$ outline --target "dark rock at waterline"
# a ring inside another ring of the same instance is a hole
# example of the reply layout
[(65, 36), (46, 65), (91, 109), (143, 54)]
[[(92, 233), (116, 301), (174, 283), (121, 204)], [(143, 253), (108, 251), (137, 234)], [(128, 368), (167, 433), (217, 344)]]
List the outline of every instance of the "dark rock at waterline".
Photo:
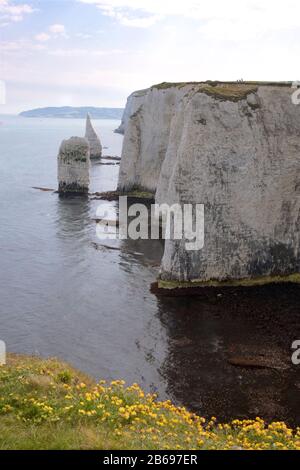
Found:
[(92, 243), (92, 245), (97, 251), (99, 250), (103, 250), (103, 249), (105, 250), (120, 251), (120, 247), (106, 245), (102, 244)]
[(117, 201), (120, 195), (121, 194), (117, 191), (109, 191), (107, 192), (99, 192), (91, 193), (90, 196), (94, 196), (92, 198), (92, 200), (100, 200), (113, 201)]
[(83, 196), (88, 196), (88, 188), (79, 184), (74, 183), (70, 184), (64, 183), (60, 183), (59, 186), (58, 191), (59, 195), (64, 197), (77, 195), (80, 196), (85, 195)]
[(102, 156), (102, 159), (109, 160), (117, 161), (121, 161), (121, 157), (115, 156)]
[(32, 187), (32, 189), (38, 190), (44, 192), (55, 192), (56, 190), (51, 188), (37, 187)]
[(198, 287), (198, 286), (186, 288), (182, 287), (168, 288), (163, 288), (159, 287), (159, 282), (153, 282), (150, 287), (150, 292), (158, 296), (165, 297), (176, 297), (205, 296), (213, 294), (215, 297), (216, 289), (211, 287)]
[(119, 164), (120, 163), (105, 162), (101, 162), (97, 163), (97, 165), (110, 166), (115, 166)]
[(117, 227), (119, 227), (119, 220), (102, 219), (93, 219), (96, 224), (103, 223), (108, 226)]
[(291, 366), (291, 359), (284, 356), (281, 350), (274, 346), (270, 345), (266, 346), (258, 344), (258, 345), (236, 344), (228, 348), (229, 357), (228, 358), (228, 363), (233, 366), (242, 368), (265, 369), (270, 369), (282, 371), (289, 369)]
[(142, 200), (147, 203), (151, 203), (154, 202), (154, 197), (151, 193), (135, 191), (128, 192), (116, 191), (109, 191), (107, 192), (100, 192), (90, 193), (91, 199), (95, 200), (118, 201), (120, 196), (127, 196), (131, 203), (138, 202)]

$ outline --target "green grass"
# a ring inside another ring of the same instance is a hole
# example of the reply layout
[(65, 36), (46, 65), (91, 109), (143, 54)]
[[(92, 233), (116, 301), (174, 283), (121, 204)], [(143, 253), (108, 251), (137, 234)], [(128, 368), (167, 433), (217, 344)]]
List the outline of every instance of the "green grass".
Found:
[(168, 290), (177, 289), (193, 288), (198, 287), (240, 287), (238, 286), (246, 287), (261, 286), (271, 284), (286, 284), (284, 283), (300, 284), (300, 273), (296, 273), (288, 275), (276, 275), (264, 276), (249, 278), (245, 278), (233, 280), (222, 280), (213, 279), (206, 281), (200, 280), (184, 281), (168, 280), (158, 279), (158, 288), (161, 289), (170, 289)]
[(246, 86), (272, 86), (287, 87), (291, 87), (293, 81), (277, 81), (279, 82), (273, 81), (245, 81), (241, 82), (235, 81), (216, 81), (208, 80), (203, 82), (161, 82), (163, 83), (153, 85), (150, 89), (157, 89), (162, 90), (176, 87), (177, 88), (182, 88), (186, 86), (200, 86), (204, 85), (213, 86), (227, 86), (236, 85), (241, 87)]
[(106, 200), (113, 200), (118, 201), (120, 196), (126, 196), (130, 199), (138, 199), (145, 200), (154, 201), (154, 193), (153, 193), (142, 188), (141, 189), (134, 187), (132, 188), (127, 190), (123, 190), (111, 191), (101, 193), (97, 192), (98, 193), (91, 194), (91, 196), (95, 196), (101, 199)]
[(36, 449), (102, 449), (111, 450), (150, 449), (273, 449), (300, 449), (300, 430), (292, 431), (283, 423), (273, 423), (268, 426), (258, 418), (253, 421), (235, 421), (229, 424), (217, 424), (215, 417), (208, 421), (182, 408), (175, 407), (169, 401), (159, 402), (154, 395), (146, 395), (137, 384), (125, 388), (123, 381), (117, 381), (107, 384), (103, 382), (96, 384), (88, 377), (66, 364), (54, 359), (43, 360), (39, 358), (9, 355), (7, 365), (0, 367), (0, 450)]
[(204, 82), (165, 82), (152, 86), (151, 90), (155, 89), (160, 90), (167, 90), (171, 88), (175, 88), (180, 89), (187, 86), (193, 87), (191, 90), (201, 93), (204, 93), (216, 99), (223, 101), (231, 101), (236, 102), (246, 98), (248, 94), (256, 92), (259, 86), (291, 87), (292, 82), (277, 82), (267, 81), (263, 82), (255, 81), (247, 81), (243, 82), (231, 81), (226, 82), (216, 81), (208, 81)]
[(235, 102), (246, 98), (248, 94), (255, 93), (257, 90), (257, 86), (252, 85), (236, 84), (226, 84), (213, 86), (208, 84), (200, 86), (198, 92), (200, 93), (204, 93), (217, 99), (224, 101), (226, 100)]

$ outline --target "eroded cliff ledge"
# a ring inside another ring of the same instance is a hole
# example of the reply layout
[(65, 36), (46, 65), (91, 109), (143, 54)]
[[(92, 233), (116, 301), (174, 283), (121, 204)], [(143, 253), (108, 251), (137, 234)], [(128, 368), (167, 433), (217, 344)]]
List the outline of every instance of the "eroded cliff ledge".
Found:
[(197, 203), (205, 205), (205, 245), (201, 251), (185, 251), (185, 241), (166, 241), (160, 276), (160, 286), (167, 287), (197, 285), (242, 284), (289, 281), (297, 282), (300, 278), (300, 108), (293, 104), (291, 99), (292, 91), (289, 83), (259, 83), (253, 82), (233, 83), (208, 82), (202, 83), (161, 84), (131, 95), (125, 114), (125, 134), (119, 180), (119, 190), (131, 190), (137, 188), (154, 192), (157, 203)]

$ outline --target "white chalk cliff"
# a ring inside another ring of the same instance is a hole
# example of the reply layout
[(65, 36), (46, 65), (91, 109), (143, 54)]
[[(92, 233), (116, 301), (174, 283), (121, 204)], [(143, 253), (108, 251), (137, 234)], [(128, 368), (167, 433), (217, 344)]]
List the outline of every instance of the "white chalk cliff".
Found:
[(102, 147), (99, 136), (97, 134), (92, 125), (90, 116), (88, 113), (86, 121), (86, 130), (85, 137), (88, 142), (89, 142), (90, 150), (90, 157), (91, 159), (100, 158), (102, 155)]
[(87, 193), (89, 189), (90, 150), (89, 145), (86, 139), (78, 137), (72, 137), (69, 139), (63, 141), (60, 147), (57, 161), (58, 163), (58, 190), (60, 194), (77, 193)]
[(131, 96), (124, 117), (125, 134), (118, 186), (121, 191), (139, 188), (153, 192), (157, 203), (197, 203), (205, 205), (205, 247), (198, 251), (186, 251), (185, 241), (166, 240), (160, 275), (160, 286), (191, 285), (218, 285), (224, 283), (241, 284), (300, 280), (300, 107), (293, 104), (291, 98), (292, 91), (287, 84), (226, 83), (162, 84)]
[(143, 103), (143, 99), (146, 94), (147, 94), (148, 90), (140, 90), (133, 93), (128, 97), (125, 109), (122, 118), (120, 126), (115, 130), (116, 133), (125, 134), (125, 129), (129, 119), (138, 109), (141, 104)]

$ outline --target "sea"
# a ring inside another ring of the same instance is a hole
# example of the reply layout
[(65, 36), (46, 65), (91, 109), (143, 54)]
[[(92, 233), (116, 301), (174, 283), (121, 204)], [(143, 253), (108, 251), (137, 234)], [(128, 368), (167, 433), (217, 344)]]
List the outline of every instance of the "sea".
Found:
[[(163, 251), (163, 242), (149, 240), (123, 241), (115, 248), (98, 239), (95, 219), (102, 201), (92, 198), (59, 198), (57, 192), (57, 155), (61, 141), (72, 136), (84, 136), (85, 120), (27, 118), (15, 116), (0, 116), (0, 339), (5, 341), (8, 351), (23, 354), (58, 357), (98, 379), (124, 379), (129, 385), (137, 381), (146, 391), (158, 393), (160, 399), (169, 399), (207, 417), (215, 415), (220, 420), (261, 416), (267, 420), (284, 419), (292, 424), (300, 424), (300, 368), (291, 364), (291, 343), (300, 337), (300, 315), (299, 288), (293, 285), (217, 290), (194, 297), (158, 297), (150, 292), (151, 283), (156, 280)], [(91, 163), (91, 192), (116, 190), (119, 168), (118, 160), (103, 160)], [(123, 136), (113, 132), (121, 123), (111, 120), (95, 120), (94, 125), (101, 138), (105, 156), (121, 157)]]

